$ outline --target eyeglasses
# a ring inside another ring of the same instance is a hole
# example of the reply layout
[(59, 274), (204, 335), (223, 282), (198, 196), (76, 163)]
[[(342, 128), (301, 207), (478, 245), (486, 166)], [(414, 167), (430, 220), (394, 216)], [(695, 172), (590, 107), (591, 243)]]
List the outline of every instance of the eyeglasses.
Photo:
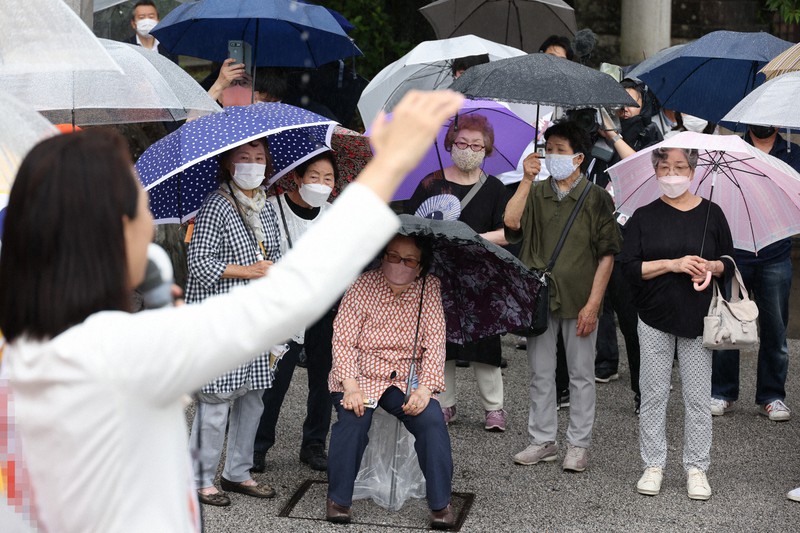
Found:
[(384, 257), (388, 262), (396, 264), (402, 262), (406, 266), (410, 268), (416, 268), (420, 264), (420, 260), (412, 257), (404, 258), (395, 252), (385, 252)]
[(656, 168), (658, 174), (663, 176), (670, 175), (686, 175), (691, 171), (691, 167), (687, 165), (682, 165), (672, 166), (664, 164), (659, 164)]
[(469, 144), (462, 141), (458, 141), (453, 143), (458, 149), (463, 150), (469, 147), (472, 151), (477, 152), (484, 150), (485, 146), (478, 144)]

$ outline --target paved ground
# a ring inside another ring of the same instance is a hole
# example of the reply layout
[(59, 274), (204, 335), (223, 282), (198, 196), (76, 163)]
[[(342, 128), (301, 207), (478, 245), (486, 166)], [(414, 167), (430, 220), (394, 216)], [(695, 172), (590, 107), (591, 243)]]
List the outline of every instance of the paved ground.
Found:
[[(513, 464), (511, 457), (527, 445), (527, 364), (523, 352), (514, 349), (510, 339), (505, 339), (504, 352), (511, 365), (504, 371), (506, 400), (510, 418), (509, 430), (503, 434), (484, 433), (472, 370), (458, 369), (459, 421), (450, 427), (455, 466), (453, 491), (475, 493), (474, 502), (461, 530), (467, 532), (526, 531), (571, 532), (620, 531), (672, 532), (677, 531), (762, 532), (800, 532), (800, 504), (785, 499), (786, 491), (800, 484), (800, 455), (797, 450), (800, 433), (800, 378), (797, 363), (791, 363), (787, 401), (795, 410), (796, 419), (779, 425), (757, 414), (754, 403), (755, 353), (745, 353), (742, 358), (742, 398), (732, 413), (715, 419), (710, 482), (714, 495), (707, 503), (687, 499), (681, 462), (683, 413), (678, 371), (674, 372), (668, 422), (669, 460), (661, 495), (647, 498), (634, 492), (640, 469), (637, 422), (626, 364), (622, 364), (620, 380), (597, 387), (598, 405), (589, 469), (583, 474), (564, 473), (559, 462), (525, 467)], [(314, 484), (287, 518), (277, 516), (306, 479), (325, 481), (325, 475), (311, 470), (296, 460), (305, 401), (305, 372), (298, 368), (279, 426), (279, 442), (268, 455), (268, 471), (256, 478), (273, 484), (279, 495), (269, 502), (232, 494), (233, 504), (230, 508), (205, 508), (205, 529), (208, 533), (242, 531), (317, 532), (387, 532), (423, 528), (427, 526), (425, 501), (411, 500), (399, 513), (388, 512), (368, 501), (355, 502), (353, 519), (362, 525), (336, 526), (323, 522), (325, 484)], [(800, 341), (792, 340), (789, 347), (794, 361), (800, 352)], [(561, 438), (567, 425), (567, 412), (559, 414)]]

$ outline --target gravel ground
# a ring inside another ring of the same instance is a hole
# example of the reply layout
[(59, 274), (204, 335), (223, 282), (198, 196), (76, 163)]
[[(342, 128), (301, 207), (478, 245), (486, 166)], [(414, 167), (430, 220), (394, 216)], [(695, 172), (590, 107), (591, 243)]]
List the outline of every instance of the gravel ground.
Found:
[[(526, 356), (515, 348), (511, 337), (504, 337), (503, 350), (510, 363), (504, 373), (506, 405), (510, 418), (506, 433), (486, 433), (482, 428), (483, 418), (472, 369), (458, 369), (459, 420), (450, 427), (455, 467), (453, 491), (474, 494), (474, 500), (460, 531), (468, 532), (527, 531), (570, 532), (621, 531), (669, 532), (680, 531), (751, 532), (800, 532), (800, 504), (786, 499), (785, 492), (800, 484), (800, 458), (795, 448), (800, 432), (800, 379), (793, 363), (787, 385), (787, 402), (798, 419), (776, 424), (759, 415), (754, 404), (756, 353), (743, 353), (741, 365), (741, 398), (732, 412), (715, 419), (711, 469), (707, 472), (714, 496), (707, 502), (688, 500), (681, 460), (682, 450), (683, 412), (678, 371), (674, 370), (668, 417), (669, 458), (661, 495), (649, 498), (636, 493), (635, 484), (641, 472), (638, 442), (638, 426), (624, 353), (618, 381), (597, 385), (597, 413), (589, 468), (582, 474), (565, 473), (560, 469), (565, 447), (563, 437), (568, 421), (567, 410), (560, 411), (560, 461), (525, 467), (513, 464), (512, 456), (527, 445), (528, 388)], [(206, 533), (256, 531), (299, 532), (386, 532), (427, 528), (427, 509), (424, 500), (411, 500), (397, 513), (386, 511), (369, 501), (357, 501), (354, 506), (354, 523), (340, 527), (324, 522), (325, 475), (302, 465), (297, 458), (305, 405), (305, 370), (298, 369), (286, 400), (279, 425), (278, 443), (267, 456), (267, 472), (255, 477), (274, 486), (279, 495), (271, 500), (260, 500), (232, 493), (233, 504), (227, 508), (203, 507)], [(305, 480), (316, 480), (295, 505), (289, 517), (278, 516)], [(800, 341), (789, 341), (792, 360), (800, 353)], [(454, 505), (460, 508), (465, 500), (454, 497)]]

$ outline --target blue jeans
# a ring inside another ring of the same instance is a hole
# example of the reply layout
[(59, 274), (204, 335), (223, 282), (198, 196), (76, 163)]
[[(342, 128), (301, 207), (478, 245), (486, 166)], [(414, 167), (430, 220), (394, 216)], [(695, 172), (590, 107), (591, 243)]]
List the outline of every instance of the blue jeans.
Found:
[[(408, 416), (401, 410), (405, 394), (399, 389), (392, 386), (387, 389), (379, 400), (379, 404), (384, 410), (398, 418), (415, 437), (415, 448), (420, 466), (426, 481), (426, 495), (430, 509), (439, 510), (450, 504), (453, 468), (450, 439), (439, 402), (432, 398), (424, 411), (416, 416)], [(365, 409), (365, 414), (360, 417), (339, 405), (344, 393), (337, 392), (330, 394), (339, 418), (332, 428), (329, 451), (328, 474), (328, 497), (336, 503), (346, 507), (351, 507), (355, 480), (359, 471), (362, 457), (368, 443), (368, 434), (374, 409)]]
[[(749, 265), (739, 266), (747, 290), (758, 306), (759, 312), (760, 347), (758, 357), (756, 392), (756, 403), (762, 405), (785, 398), (785, 385), (788, 368), (787, 329), (788, 321), (788, 306), (792, 275), (792, 265), (790, 257), (784, 260), (762, 265)], [(712, 393), (713, 397), (729, 401), (737, 401), (739, 393), (739, 350), (734, 350), (714, 351), (713, 358)]]

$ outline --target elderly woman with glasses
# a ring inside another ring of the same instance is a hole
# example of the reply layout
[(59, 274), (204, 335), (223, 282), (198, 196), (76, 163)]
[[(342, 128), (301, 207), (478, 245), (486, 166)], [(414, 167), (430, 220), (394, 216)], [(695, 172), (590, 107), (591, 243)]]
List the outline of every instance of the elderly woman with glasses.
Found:
[[(460, 219), (484, 238), (501, 246), (507, 245), (503, 230), (503, 214), (510, 195), (500, 180), (493, 176), (486, 175), (482, 169), (484, 158), (492, 155), (494, 144), (494, 129), (485, 116), (474, 113), (459, 116), (457, 129), (455, 120), (451, 123), (444, 140), (445, 149), (450, 153), (453, 165), (431, 173), (422, 180), (411, 198), (406, 202), (405, 213), (415, 214), (424, 201), (432, 196), (451, 195), (462, 203)], [(506, 427), (506, 413), (504, 407), (503, 381), (500, 366), (502, 362), (500, 336), (494, 336), (462, 345), (448, 343), (446, 350), (445, 381), (447, 390), (440, 399), (446, 423), (456, 420), (456, 361), (468, 361), (472, 363), (484, 411), (485, 420), (484, 429), (488, 431), (504, 431)], [(465, 199), (473, 190), (475, 194), (465, 203)]]
[(728, 277), (734, 272), (734, 264), (722, 255), (733, 255), (733, 242), (728, 224), (720, 207), (690, 192), (689, 187), (695, 173), (699, 153), (695, 149), (659, 148), (652, 151), (652, 162), (662, 195), (651, 203), (636, 210), (627, 223), (621, 260), (624, 274), (631, 283), (639, 316), (638, 330), (641, 347), (641, 372), (640, 450), (645, 470), (637, 485), (639, 494), (656, 495), (660, 492), (667, 457), (666, 414), (674, 354), (678, 356), (685, 411), (683, 465), (687, 475), (688, 498), (703, 500), (709, 499), (712, 493), (705, 474), (709, 466), (712, 437), (712, 422), (709, 401), (711, 390), (712, 352), (702, 346), (703, 326), (712, 295), (712, 287), (696, 291), (691, 282), (705, 282), (708, 272), (717, 277)]
[[(398, 235), (389, 242), (382, 257), (380, 268), (368, 271), (358, 278), (344, 296), (334, 323), (333, 364), (328, 381), (338, 419), (331, 431), (328, 468), (329, 487), (326, 514), (327, 521), (349, 523), (354, 485), (366, 446), (375, 406), (379, 406), (399, 419), (414, 436), (420, 467), (425, 477), (431, 524), (435, 528), (447, 528), (455, 524), (450, 502), (453, 465), (449, 437), (436, 394), (444, 390), (445, 321), (439, 279), (426, 273), (432, 259), (426, 241)], [(412, 362), (416, 364), (416, 379), (412, 378), (412, 389), (406, 402), (407, 384)]]

